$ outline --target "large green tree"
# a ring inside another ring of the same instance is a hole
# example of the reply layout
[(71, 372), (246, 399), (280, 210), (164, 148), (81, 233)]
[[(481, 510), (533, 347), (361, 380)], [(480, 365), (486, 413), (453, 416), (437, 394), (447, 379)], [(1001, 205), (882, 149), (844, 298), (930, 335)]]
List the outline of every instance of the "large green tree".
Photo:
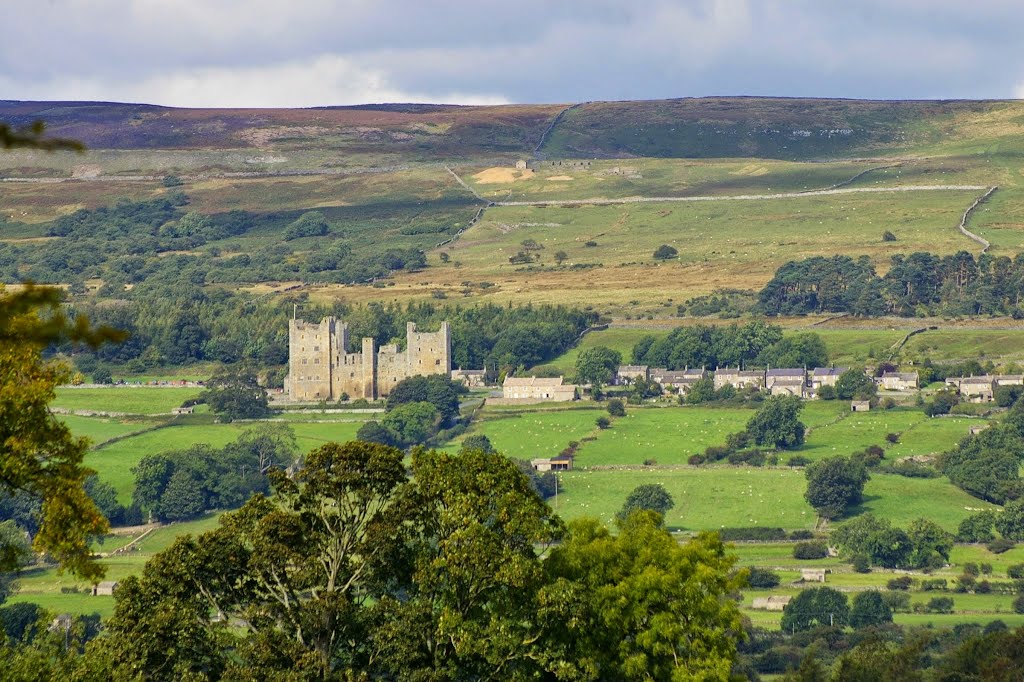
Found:
[(867, 471), (863, 464), (851, 458), (839, 457), (830, 457), (811, 464), (806, 468), (807, 488), (805, 492), (805, 499), (824, 518), (835, 518), (843, 515), (847, 509), (861, 502), (864, 485), (869, 478)]
[(846, 595), (830, 587), (804, 589), (785, 606), (780, 626), (784, 632), (798, 632), (822, 626), (835, 626), (842, 627), (848, 624), (850, 613)]
[(673, 508), (675, 503), (670, 493), (660, 484), (643, 484), (633, 489), (627, 497), (617, 518), (624, 520), (636, 511), (645, 510), (652, 511), (663, 517), (669, 510)]
[(251, 369), (243, 367), (219, 369), (208, 381), (206, 390), (201, 394), (202, 398), (219, 417), (226, 420), (262, 418), (269, 414), (268, 398), (265, 391), (258, 383), (256, 375)]
[(682, 545), (661, 526), (659, 514), (641, 511), (628, 517), (615, 536), (594, 520), (584, 519), (571, 522), (566, 540), (552, 552), (547, 568), (553, 579), (544, 591), (541, 616), (551, 621), (551, 631), (545, 641), (546, 650), (563, 658), (558, 673), (562, 679), (651, 680), (728, 680), (738, 641), (743, 637), (741, 617), (732, 594), (740, 587), (745, 575), (731, 571), (734, 560), (716, 535), (704, 534)]
[(799, 414), (803, 406), (801, 399), (791, 396), (773, 396), (766, 399), (748, 422), (746, 430), (758, 445), (782, 448), (796, 448), (804, 443), (805, 426), (799, 419)]
[(577, 357), (575, 365), (575, 380), (579, 383), (588, 383), (598, 385), (606, 385), (611, 383), (617, 369), (622, 363), (622, 356), (620, 352), (602, 346), (583, 349)]

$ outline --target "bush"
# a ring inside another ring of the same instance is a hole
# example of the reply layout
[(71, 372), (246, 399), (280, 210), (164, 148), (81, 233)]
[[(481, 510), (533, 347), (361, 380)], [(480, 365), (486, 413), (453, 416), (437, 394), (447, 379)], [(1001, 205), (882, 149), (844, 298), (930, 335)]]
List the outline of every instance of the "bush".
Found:
[(983, 579), (976, 584), (975, 588), (975, 592), (979, 594), (987, 594), (992, 591), (992, 587), (990, 581)]
[(937, 597), (930, 599), (926, 606), (927, 611), (933, 613), (952, 613), (954, 605), (954, 600), (949, 597)]
[(760, 527), (740, 527), (736, 528), (723, 528), (718, 531), (721, 540), (725, 542), (746, 541), (751, 541), (774, 542), (786, 540), (786, 533), (782, 528)]
[(896, 444), (899, 440), (900, 434), (896, 433), (887, 433), (885, 437), (886, 441), (892, 444)]
[(663, 244), (656, 249), (653, 254), (654, 259), (661, 260), (665, 260), (675, 258), (678, 254), (678, 250), (671, 246)]
[(1021, 594), (1014, 599), (1012, 605), (1014, 612), (1020, 614), (1024, 614), (1024, 594)]
[(822, 385), (817, 392), (818, 399), (829, 401), (836, 399), (837, 395), (834, 386), (830, 385)]
[(729, 454), (727, 458), (730, 464), (735, 465), (741, 465), (745, 464), (750, 466), (759, 467), (764, 465), (766, 458), (762, 451), (756, 449), (744, 452), (734, 452)]
[(800, 542), (795, 545), (793, 549), (793, 558), (801, 560), (809, 560), (826, 558), (828, 555), (828, 549), (826, 543), (819, 541), (809, 541), (805, 542)]
[(883, 242), (893, 242), (897, 241), (896, 236), (890, 231), (887, 230), (883, 232), (882, 239)]
[(805, 456), (799, 455), (795, 455), (788, 458), (787, 462), (787, 466), (794, 467), (804, 467), (808, 465), (811, 460)]
[(798, 541), (801, 540), (810, 540), (814, 538), (814, 534), (812, 531), (805, 529), (799, 529), (792, 531), (789, 535), (789, 539)]
[(780, 584), (781, 580), (778, 574), (771, 570), (757, 567), (751, 567), (748, 580), (750, 588), (759, 588), (768, 589), (776, 587)]
[(869, 573), (871, 569), (870, 557), (863, 555), (856, 555), (851, 560), (851, 564), (855, 572), (860, 573)]
[(993, 567), (991, 563), (981, 563), (980, 566), (981, 573), (984, 575), (992, 575), (993, 571)]
[(704, 455), (707, 462), (714, 462), (720, 460), (728, 456), (730, 453), (729, 449), (723, 446), (710, 446), (705, 450)]
[(920, 587), (921, 591), (946, 591), (948, 588), (948, 583), (946, 579), (942, 578), (933, 578), (935, 579), (922, 580)]
[(1024, 579), (1024, 563), (1010, 565), (1007, 569), (1007, 576), (1012, 579)]
[(908, 612), (910, 609), (910, 594), (906, 592), (883, 592), (882, 595), (883, 602), (894, 612)]
[(625, 405), (622, 400), (617, 398), (609, 400), (607, 407), (608, 414), (613, 417), (624, 417), (626, 414)]
[(909, 590), (912, 584), (913, 580), (910, 576), (905, 575), (890, 579), (887, 583), (887, 588), (890, 590), (901, 591), (905, 591)]
[(999, 538), (992, 541), (987, 544), (987, 549), (994, 554), (1000, 554), (1015, 548), (1015, 543), (1009, 539), (1003, 538)]
[(608, 428), (611, 426), (611, 422), (608, 418), (604, 416), (599, 416), (595, 421), (595, 423), (598, 428), (603, 430)]
[(980, 571), (978, 564), (973, 562), (966, 562), (963, 566), (963, 574), (969, 576), (975, 577), (979, 575)]
[(694, 466), (698, 466), (704, 464), (706, 460), (705, 456), (700, 454), (694, 454), (689, 457), (687, 461), (689, 465)]

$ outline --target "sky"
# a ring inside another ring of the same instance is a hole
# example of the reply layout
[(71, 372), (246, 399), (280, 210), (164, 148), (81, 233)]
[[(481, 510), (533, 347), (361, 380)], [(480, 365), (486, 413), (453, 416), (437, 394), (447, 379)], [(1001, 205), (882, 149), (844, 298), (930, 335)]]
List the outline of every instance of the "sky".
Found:
[(0, 99), (122, 101), (186, 107), (299, 107), (383, 102), (526, 103), (668, 98), (713, 95), (809, 96), (890, 99), (1024, 98), (1024, 0), (472, 0), (4, 0), (0, 10), (5, 35), (0, 44)]

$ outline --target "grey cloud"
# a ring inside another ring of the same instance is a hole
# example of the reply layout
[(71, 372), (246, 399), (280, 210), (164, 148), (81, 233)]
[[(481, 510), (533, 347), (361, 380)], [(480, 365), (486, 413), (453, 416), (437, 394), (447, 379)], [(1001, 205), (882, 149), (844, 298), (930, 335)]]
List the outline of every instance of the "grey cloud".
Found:
[(1024, 45), (1015, 34), (1024, 23), (1024, 2), (1005, 0), (975, 3), (949, 0), (861, 0), (839, 3), (804, 0), (528, 0), (426, 1), (400, 0), (50, 0), (4, 8), (8, 34), (0, 46), (0, 98), (65, 98), (84, 95), (105, 99), (155, 99), (157, 103), (196, 105), (210, 98), (210, 104), (271, 105), (344, 104), (366, 97), (566, 102), (595, 99), (650, 98), (716, 94), (802, 95), (889, 98), (1013, 97), (1024, 84)]

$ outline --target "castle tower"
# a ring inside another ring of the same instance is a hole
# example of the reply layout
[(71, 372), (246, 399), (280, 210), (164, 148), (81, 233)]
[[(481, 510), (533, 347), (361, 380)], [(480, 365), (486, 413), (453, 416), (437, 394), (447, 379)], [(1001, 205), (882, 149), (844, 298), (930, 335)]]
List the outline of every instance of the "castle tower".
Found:
[(286, 383), (290, 400), (315, 401), (332, 399), (332, 381), (334, 350), (336, 343), (337, 320), (332, 317), (327, 317), (317, 324), (295, 319), (289, 320), (289, 376)]
[(450, 377), (452, 368), (451, 351), (451, 334), (449, 322), (441, 322), (440, 330), (436, 332), (417, 332), (415, 323), (409, 322), (407, 326), (407, 365), (406, 372), (407, 376), (441, 374)]

